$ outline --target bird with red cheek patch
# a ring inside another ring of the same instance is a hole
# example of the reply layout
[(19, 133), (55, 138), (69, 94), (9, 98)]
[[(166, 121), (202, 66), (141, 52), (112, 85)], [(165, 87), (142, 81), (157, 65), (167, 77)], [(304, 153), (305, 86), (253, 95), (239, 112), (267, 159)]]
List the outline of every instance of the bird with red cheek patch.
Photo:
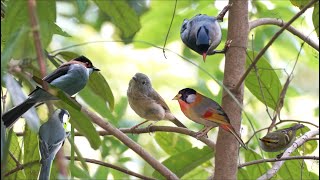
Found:
[(215, 127), (219, 126), (225, 130), (231, 133), (246, 150), (247, 148), (241, 138), (236, 132), (232, 125), (230, 124), (230, 120), (227, 115), (219, 104), (211, 99), (207, 97), (200, 94), (193, 89), (189, 88), (181, 89), (178, 94), (172, 99), (178, 100), (180, 107), (182, 111), (188, 118), (197, 123), (199, 123), (205, 126), (203, 129), (196, 133), (196, 137), (199, 138), (207, 135), (208, 131)]

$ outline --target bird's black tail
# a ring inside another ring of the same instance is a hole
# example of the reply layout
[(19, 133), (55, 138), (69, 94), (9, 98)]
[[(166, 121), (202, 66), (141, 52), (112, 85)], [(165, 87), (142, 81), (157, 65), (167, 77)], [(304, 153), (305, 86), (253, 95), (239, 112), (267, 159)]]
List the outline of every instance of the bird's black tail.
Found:
[(27, 100), (15, 107), (6, 112), (2, 115), (2, 120), (7, 128), (10, 128), (16, 121), (16, 120), (33, 106), (37, 103), (33, 102), (30, 102), (30, 101), (28, 98)]

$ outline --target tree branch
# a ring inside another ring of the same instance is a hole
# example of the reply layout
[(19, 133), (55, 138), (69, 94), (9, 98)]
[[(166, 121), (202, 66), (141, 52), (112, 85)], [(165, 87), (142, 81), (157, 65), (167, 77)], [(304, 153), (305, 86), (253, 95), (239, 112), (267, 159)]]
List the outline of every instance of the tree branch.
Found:
[[(42, 50), (42, 46), (40, 38), (39, 25), (36, 13), (36, 1), (34, 0), (28, 0), (28, 6), (30, 18), (31, 27), (33, 34), (34, 40), (38, 63), (40, 68), (41, 78), (42, 78), (46, 76), (46, 67), (44, 59), (44, 54)], [(43, 88), (46, 89), (45, 86), (44, 84)]]
[[(263, 25), (275, 25), (280, 27), (284, 27), (287, 23), (280, 19), (272, 18), (262, 18), (249, 22), (249, 26), (250, 30)], [(289, 25), (286, 30), (287, 30), (293, 34), (294, 35), (298, 37), (305, 42), (318, 51), (319, 51), (319, 43), (310, 39), (310, 37), (305, 35), (301, 32), (293, 27)]]
[[(302, 145), (311, 137), (316, 136), (314, 135), (319, 135), (319, 129), (315, 130), (313, 130), (306, 133), (294, 142), (292, 146), (287, 149), (283, 154), (281, 159), (289, 157), (291, 153), (295, 151), (296, 149)], [(279, 161), (275, 163), (274, 163), (273, 167), (266, 172), (265, 174), (258, 178), (258, 180), (264, 180), (272, 178), (278, 171), (281, 167), (283, 165), (284, 161)]]
[(168, 179), (180, 179), (166, 167), (153, 157), (139, 145), (119, 130), (106, 121), (105, 121), (94, 113), (90, 111), (84, 107), (83, 108), (82, 106), (81, 111), (90, 117), (92, 121), (93, 122), (114, 136), (126, 145), (131, 149), (138, 154), (156, 170), (161, 174)]
[(238, 91), (243, 82), (247, 76), (250, 72), (253, 67), (255, 66), (258, 61), (267, 50), (273, 43), (282, 33), (285, 29), (287, 29), (289, 25), (290, 25), (299, 17), (310, 7), (316, 2), (319, 0), (311, 0), (308, 4), (303, 7), (298, 13), (275, 34), (268, 43), (259, 53), (256, 57), (253, 62), (248, 68), (244, 74), (242, 76), (238, 82), (234, 89), (236, 93), (236, 91)]
[(39, 163), (39, 160), (34, 160), (36, 161), (33, 161), (23, 164), (18, 165), (17, 167), (11, 170), (4, 175), (4, 176), (8, 176), (18, 171), (27, 168), (25, 167), (29, 167)]
[[(229, 4), (233, 4), (230, 8), (228, 15), (229, 18), (228, 23), (228, 30), (227, 39), (232, 40), (232, 44), (226, 55), (223, 84), (228, 88), (233, 87), (239, 80), (239, 76), (245, 72), (246, 52), (249, 28), (248, 21), (248, 1), (229, 0)], [(213, 179), (217, 180), (228, 179), (237, 179), (238, 162), (239, 152), (239, 144), (233, 135), (219, 127), (219, 131), (217, 141), (215, 157), (214, 174)], [(239, 134), (241, 124), (241, 120), (244, 88), (242, 85), (239, 91), (233, 91), (236, 101), (229, 95), (225, 89), (223, 90), (222, 107), (231, 120), (234, 130)]]
[(288, 160), (306, 159), (317, 160), (319, 160), (319, 157), (315, 156), (292, 156), (288, 157), (283, 157), (279, 159), (279, 158), (262, 159), (249, 162), (244, 163), (239, 165), (238, 167), (239, 169), (244, 167), (247, 166), (268, 162), (274, 162)]
[[(112, 164), (96, 160), (95, 159), (83, 158), (85, 161), (91, 163), (111, 168), (124, 173), (130, 175), (146, 180), (154, 180), (156, 179), (145, 176), (142, 175), (126, 169), (118, 166), (116, 166)], [(66, 159), (70, 160), (72, 158), (69, 156), (65, 156)], [(80, 161), (80, 159), (78, 157), (74, 157), (76, 161)]]

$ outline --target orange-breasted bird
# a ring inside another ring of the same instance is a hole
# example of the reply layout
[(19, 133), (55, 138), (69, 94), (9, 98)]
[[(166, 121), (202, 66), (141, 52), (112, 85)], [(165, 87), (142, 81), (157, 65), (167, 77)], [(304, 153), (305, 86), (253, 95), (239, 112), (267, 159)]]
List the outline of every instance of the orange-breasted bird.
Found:
[(193, 89), (189, 88), (181, 89), (178, 94), (172, 99), (178, 100), (180, 107), (182, 111), (188, 118), (197, 123), (204, 125), (205, 127), (196, 134), (198, 139), (199, 138), (206, 135), (208, 131), (217, 126), (221, 126), (220, 127), (234, 135), (234, 136), (245, 149), (248, 149), (244, 143), (233, 127), (230, 123), (230, 120), (227, 115), (219, 104), (211, 99), (197, 92)]

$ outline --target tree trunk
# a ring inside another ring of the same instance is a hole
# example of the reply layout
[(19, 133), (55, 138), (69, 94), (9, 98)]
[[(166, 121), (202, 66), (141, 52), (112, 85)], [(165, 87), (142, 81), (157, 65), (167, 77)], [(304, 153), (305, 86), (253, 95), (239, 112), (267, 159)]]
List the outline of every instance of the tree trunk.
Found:
[[(243, 91), (244, 89), (243, 84), (237, 92), (231, 90), (237, 83), (242, 75), (245, 71), (246, 53), (246, 49), (247, 45), (249, 28), (248, 19), (248, 1), (230, 0), (229, 3), (233, 3), (229, 11), (228, 28), (228, 39), (232, 41), (231, 46), (226, 54), (226, 58), (223, 84), (228, 87), (242, 105), (243, 101)], [(216, 149), (215, 160), (214, 179), (218, 180), (237, 179), (237, 172), (238, 158), (239, 144), (232, 134), (220, 128), (219, 130)], [(224, 91), (222, 101), (222, 107), (229, 116), (232, 126), (239, 132), (241, 121), (241, 109), (231, 97)]]

